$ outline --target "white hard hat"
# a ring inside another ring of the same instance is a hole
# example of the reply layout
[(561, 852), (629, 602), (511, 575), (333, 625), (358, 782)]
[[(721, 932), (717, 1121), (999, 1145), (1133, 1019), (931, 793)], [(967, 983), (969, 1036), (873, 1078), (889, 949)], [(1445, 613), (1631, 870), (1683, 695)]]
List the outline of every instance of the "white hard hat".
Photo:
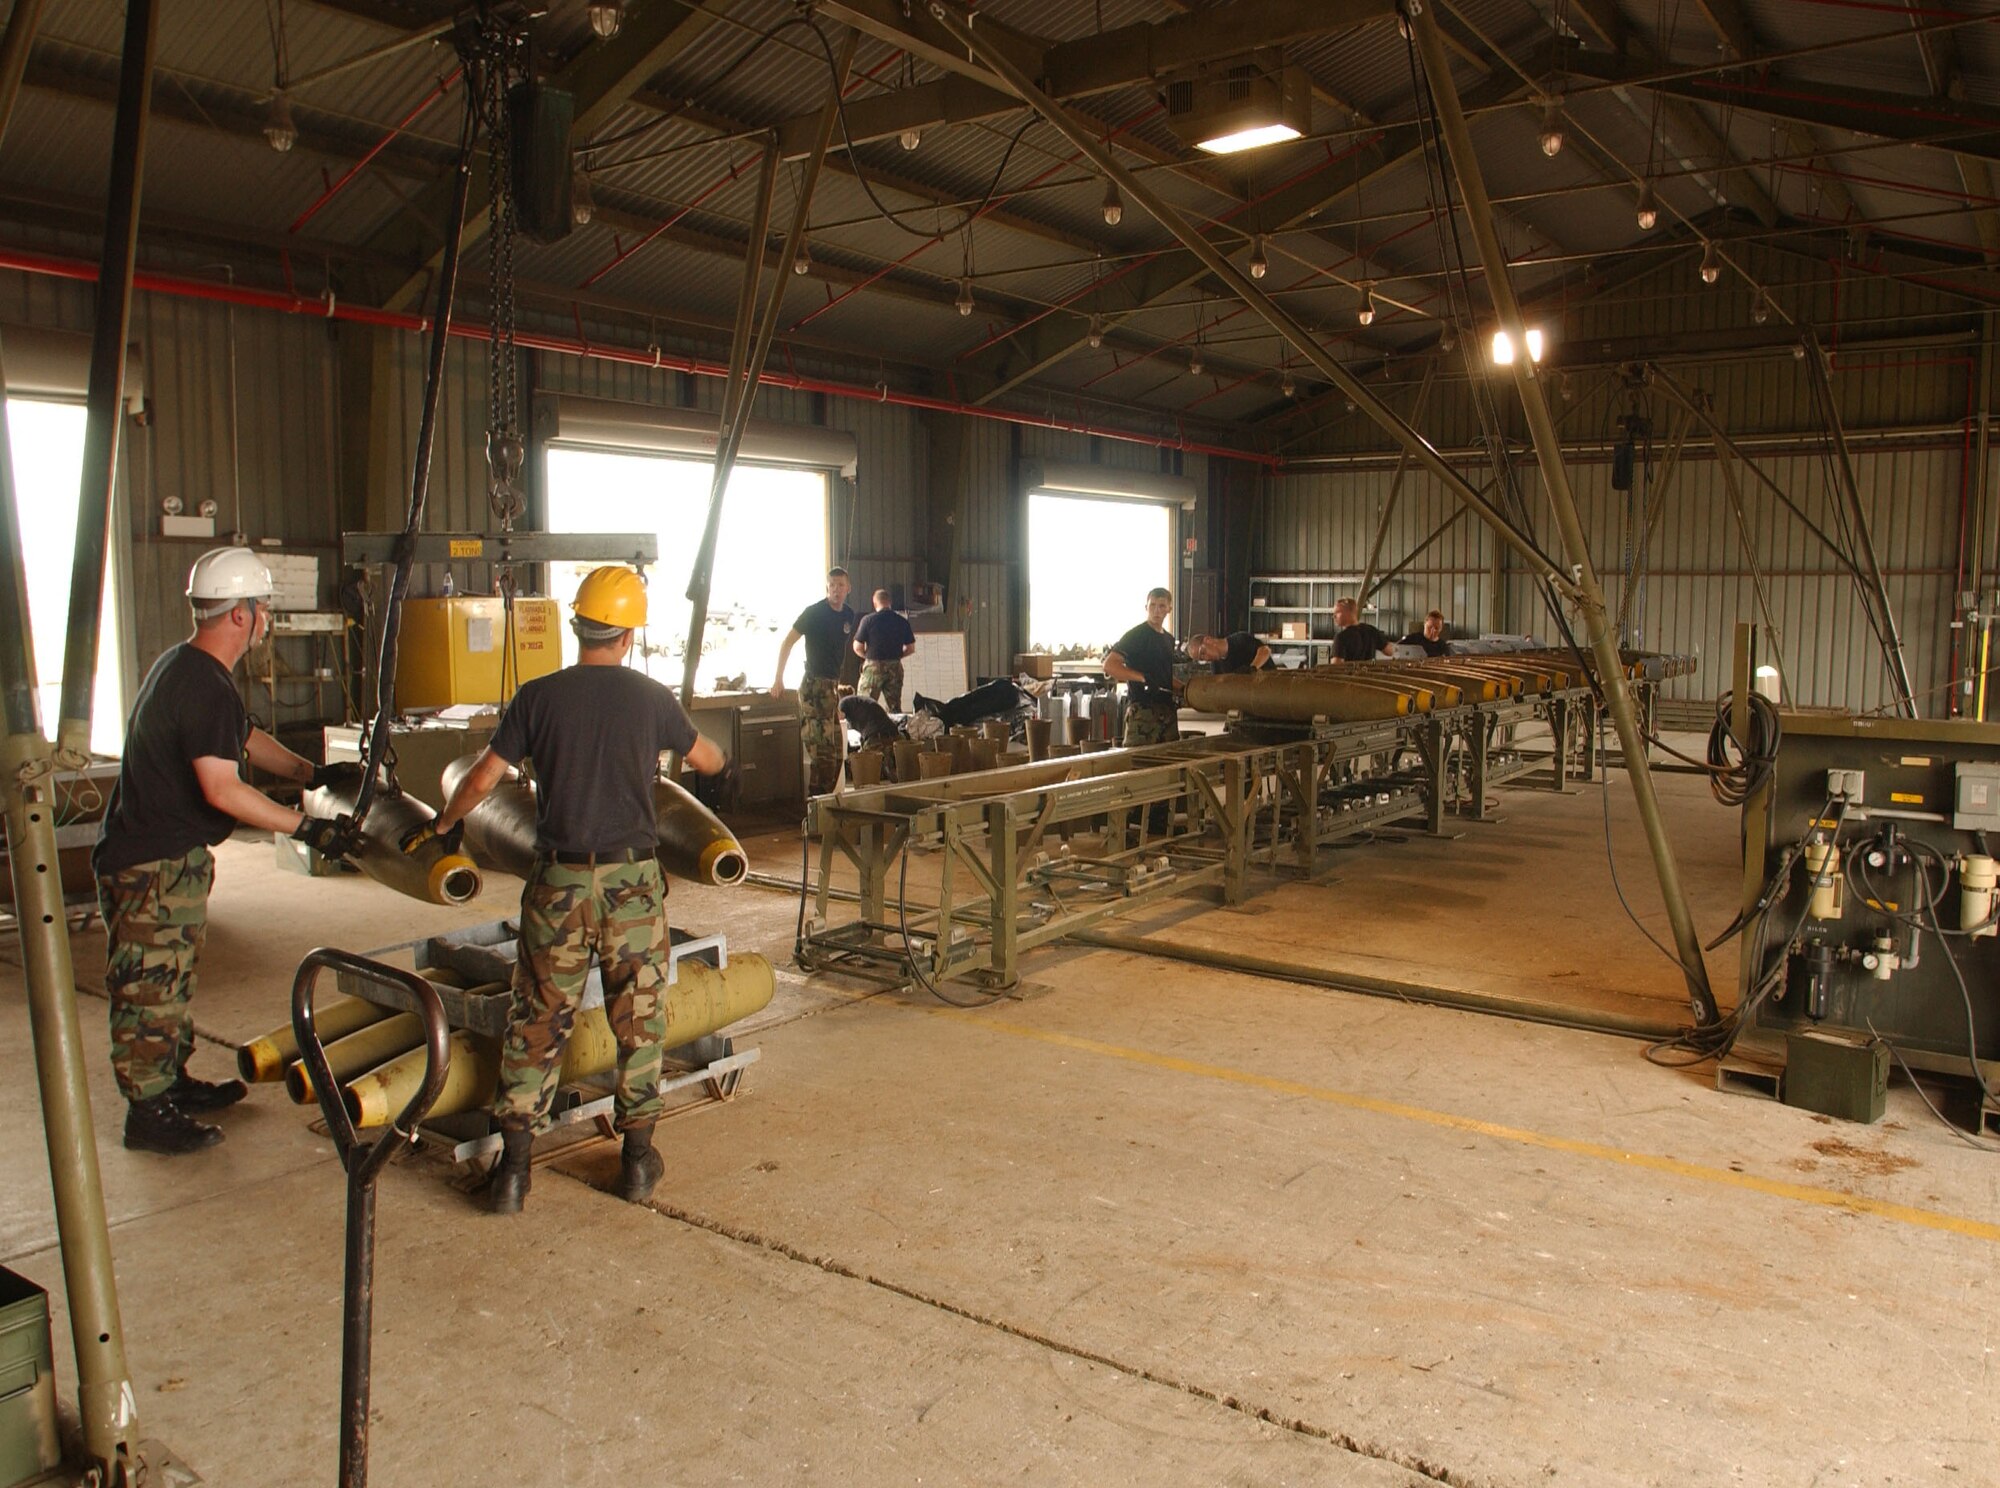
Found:
[(268, 569), (250, 549), (242, 547), (222, 547), (205, 552), (191, 568), (186, 594), (195, 603), (270, 598), (274, 591), (274, 585)]

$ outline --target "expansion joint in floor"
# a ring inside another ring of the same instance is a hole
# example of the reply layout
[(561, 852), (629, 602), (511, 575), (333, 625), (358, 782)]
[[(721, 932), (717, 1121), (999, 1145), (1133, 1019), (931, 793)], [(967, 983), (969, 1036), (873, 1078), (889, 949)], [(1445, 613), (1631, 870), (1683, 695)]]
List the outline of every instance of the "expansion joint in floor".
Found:
[(1450, 1488), (1483, 1488), (1477, 1481), (1435, 1462), (1252, 1402), (1230, 1392), (1161, 1372), (977, 1311), (904, 1284), (869, 1273), (828, 1256), (812, 1254), (789, 1243), (655, 1199), (650, 1207), (665, 1217), (744, 1246), (755, 1248), (843, 1279), (858, 1282), (971, 1323), (1054, 1352), (1217, 1405), (1250, 1419), (1407, 1471), (1426, 1482)]

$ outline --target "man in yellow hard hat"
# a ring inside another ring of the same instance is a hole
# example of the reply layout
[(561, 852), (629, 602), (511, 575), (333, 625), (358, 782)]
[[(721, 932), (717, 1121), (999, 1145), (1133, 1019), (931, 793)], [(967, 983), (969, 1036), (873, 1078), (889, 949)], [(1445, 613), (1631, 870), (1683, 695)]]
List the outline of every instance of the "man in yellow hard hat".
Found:
[(185, 1068), (194, 1046), (190, 1005), (215, 869), (211, 849), (241, 824), (288, 833), (326, 855), (339, 856), (352, 847), (352, 821), (312, 818), (272, 800), (241, 777), (244, 762), (303, 788), (322, 784), (322, 770), (251, 724), (233, 678), (235, 666), (268, 628), (273, 583), (265, 564), (249, 548), (227, 547), (207, 551), (193, 564), (186, 593), (195, 627), (188, 639), (160, 655), (142, 685), (129, 718), (120, 769), (91, 859), (106, 931), (112, 1063), (128, 1107), (123, 1140), (128, 1148), (176, 1156), (213, 1146), (224, 1134), (190, 1114), (218, 1110), (245, 1097), (242, 1081), (200, 1081)]
[(721, 748), (698, 733), (671, 690), (624, 663), (648, 611), (643, 578), (628, 567), (594, 569), (578, 588), (571, 625), (581, 648), (576, 664), (525, 683), (507, 706), (490, 742), (434, 821), (410, 833), (403, 846), (412, 851), (431, 835), (455, 840), (465, 817), (524, 759), (532, 760), (537, 783), (537, 858), (523, 892), (512, 1010), (503, 1047), (494, 1109), (504, 1148), (487, 1187), (494, 1212), (519, 1213), (529, 1189), (533, 1135), (547, 1120), (559, 1069), (593, 958), (601, 967), (606, 1013), (618, 1037), (617, 1124), (625, 1136), (618, 1192), (631, 1202), (644, 1202), (665, 1170), (652, 1138), (662, 1105), (659, 1086), (666, 1035), (666, 887), (658, 861), (654, 787), (662, 752), (676, 752), (701, 774), (716, 775), (728, 766)]

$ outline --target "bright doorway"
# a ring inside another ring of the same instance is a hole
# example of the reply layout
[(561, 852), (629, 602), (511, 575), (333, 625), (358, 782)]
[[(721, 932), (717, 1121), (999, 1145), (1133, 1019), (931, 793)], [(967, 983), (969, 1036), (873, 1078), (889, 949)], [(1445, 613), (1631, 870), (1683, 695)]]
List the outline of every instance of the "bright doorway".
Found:
[[(86, 410), (79, 404), (10, 397), (6, 405), (43, 727), (53, 737), (60, 709), (61, 683), (81, 478)], [(98, 755), (117, 756), (123, 750), (125, 697), (121, 660), (122, 614), (112, 555), (107, 556), (90, 746)]]
[[(718, 683), (743, 677), (752, 689), (768, 686), (781, 640), (799, 613), (824, 592), (828, 553), (827, 474), (813, 468), (738, 464), (732, 472), (720, 527), (697, 687), (702, 694), (718, 691)], [(649, 577), (649, 624), (636, 651), (639, 666), (676, 689), (682, 680), (690, 606), (685, 594), (708, 503), (713, 467), (709, 461), (552, 444), (547, 451), (547, 513), (550, 532), (655, 532), (661, 558)], [(591, 564), (551, 564), (550, 593), (566, 606)], [(803, 648), (795, 648), (788, 682), (795, 686), (803, 669)], [(564, 626), (565, 660), (574, 659), (575, 643)]]
[(1174, 507), (1161, 502), (1070, 496), (1031, 490), (1029, 497), (1029, 636), (1031, 647), (1060, 656), (1098, 656), (1134, 625), (1144, 622), (1146, 592), (1155, 587), (1173, 588)]

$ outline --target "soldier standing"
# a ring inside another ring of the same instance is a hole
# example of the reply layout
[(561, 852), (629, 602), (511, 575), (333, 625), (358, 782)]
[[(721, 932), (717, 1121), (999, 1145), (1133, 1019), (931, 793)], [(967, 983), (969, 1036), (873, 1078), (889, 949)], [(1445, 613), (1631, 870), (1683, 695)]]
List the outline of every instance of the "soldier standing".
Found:
[(903, 662), (916, 648), (915, 634), (907, 619), (894, 608), (889, 590), (879, 588), (873, 595), (874, 610), (862, 619), (854, 634), (853, 650), (864, 662), (857, 688), (860, 694), (880, 702), (889, 712), (902, 712)]
[(1127, 699), (1122, 742), (1126, 748), (1178, 740), (1178, 705), (1174, 687), (1175, 644), (1164, 624), (1173, 607), (1171, 591), (1156, 586), (1146, 597), (1147, 620), (1126, 632), (1106, 654), (1101, 665), (1106, 676), (1127, 686)]
[(624, 663), (648, 610), (642, 577), (628, 567), (597, 568), (579, 585), (571, 625), (581, 648), (576, 664), (524, 684), (509, 704), (490, 742), (435, 820), (412, 831), (402, 845), (409, 852), (436, 836), (455, 847), (465, 818), (525, 758), (532, 759), (537, 782), (537, 858), (523, 892), (512, 1010), (502, 1049), (494, 1109), (504, 1148), (486, 1189), (494, 1213), (518, 1213), (529, 1190), (533, 1134), (547, 1122), (561, 1061), (594, 957), (601, 970), (606, 1012), (619, 1044), (615, 1118), (624, 1140), (617, 1194), (631, 1202), (644, 1202), (665, 1171), (652, 1139), (662, 1108), (660, 1082), (667, 1027), (665, 963), (669, 941), (653, 792), (662, 752), (672, 751), (705, 776), (721, 773), (728, 762), (718, 746), (698, 733), (670, 690)]
[(249, 549), (225, 546), (202, 555), (191, 570), (187, 591), (195, 630), (153, 663), (130, 713), (120, 770), (91, 860), (106, 930), (112, 1064), (128, 1105), (123, 1140), (127, 1148), (176, 1156), (214, 1145), (224, 1134), (188, 1114), (229, 1107), (248, 1093), (242, 1081), (207, 1082), (187, 1073), (194, 1035), (189, 1009), (214, 875), (212, 848), (240, 824), (284, 832), (333, 857), (351, 848), (352, 821), (316, 819), (274, 802), (241, 777), (243, 762), (308, 789), (322, 783), (320, 770), (250, 723), (232, 676), (237, 663), (268, 628), (273, 580)]
[(809, 793), (816, 795), (832, 791), (838, 779), (842, 725), (838, 709), (838, 679), (856, 628), (855, 616), (845, 603), (851, 587), (846, 569), (837, 566), (828, 571), (825, 602), (815, 602), (802, 611), (783, 640), (770, 693), (775, 698), (783, 696), (785, 670), (794, 646), (803, 638), (806, 644), (805, 673), (798, 692), (802, 742), (810, 763)]

